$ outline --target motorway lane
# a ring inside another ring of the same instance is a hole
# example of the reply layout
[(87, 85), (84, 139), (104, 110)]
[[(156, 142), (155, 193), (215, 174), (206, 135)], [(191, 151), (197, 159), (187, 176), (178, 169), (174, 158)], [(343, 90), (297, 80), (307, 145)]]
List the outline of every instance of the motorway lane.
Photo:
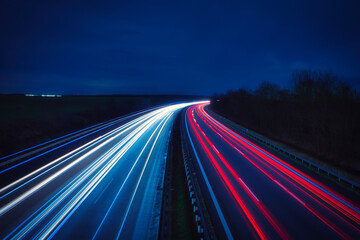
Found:
[[(13, 179), (10, 183), (3, 185), (0, 191), (0, 238), (5, 239), (42, 239), (46, 238), (65, 239), (126, 239), (133, 238), (152, 239), (157, 237), (162, 195), (162, 187), (168, 143), (172, 125), (176, 114), (190, 103), (170, 105), (140, 115), (125, 123), (88, 140), (79, 145), (62, 155), (47, 155), (46, 161), (38, 161), (37, 164), (24, 163), (1, 173), (3, 179)], [(12, 175), (17, 177), (16, 181)]]
[[(312, 176), (297, 169), (292, 165), (237, 134), (210, 116), (204, 109), (204, 104), (195, 106), (190, 107), (186, 114), (185, 123), (194, 153), (194, 163), (201, 186), (204, 193), (212, 222), (221, 224), (213, 224), (220, 238), (238, 239), (243, 238), (270, 239), (360, 239), (360, 214), (359, 207), (335, 191), (318, 180), (319, 176)], [(353, 199), (358, 199), (355, 195)]]

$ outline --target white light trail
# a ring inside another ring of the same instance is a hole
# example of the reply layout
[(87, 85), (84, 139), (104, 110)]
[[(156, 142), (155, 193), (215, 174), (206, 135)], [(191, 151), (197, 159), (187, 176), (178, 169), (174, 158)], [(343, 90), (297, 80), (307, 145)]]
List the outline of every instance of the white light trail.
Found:
[[(0, 200), (5, 203), (0, 208), (0, 216), (4, 216), (12, 209), (19, 206), (26, 200), (35, 193), (44, 188), (50, 183), (58, 179), (62, 182), (60, 176), (77, 166), (83, 166), (80, 172), (73, 176), (68, 183), (59, 187), (56, 191), (51, 190), (52, 198), (39, 207), (26, 219), (22, 222), (9, 234), (5, 238), (19, 239), (29, 236), (36, 239), (51, 238), (90, 194), (117, 164), (123, 162), (124, 157), (132, 146), (146, 143), (142, 149), (122, 183), (119, 193), (126, 183), (128, 178), (137, 164), (146, 147), (150, 142), (156, 132), (160, 129), (155, 139), (135, 188), (135, 193), (143, 174), (144, 170), (159, 137), (169, 119), (174, 116), (174, 112), (187, 106), (200, 102), (193, 103), (175, 104), (156, 109), (141, 116), (80, 146), (73, 150), (53, 160), (41, 167), (0, 189)], [(33, 230), (40, 225), (42, 230), (34, 234)], [(145, 138), (149, 133), (150, 137), (147, 141), (139, 140)], [(46, 222), (50, 215), (52, 218)], [(126, 214), (123, 220), (126, 221)], [(9, 199), (6, 203), (5, 199)]]

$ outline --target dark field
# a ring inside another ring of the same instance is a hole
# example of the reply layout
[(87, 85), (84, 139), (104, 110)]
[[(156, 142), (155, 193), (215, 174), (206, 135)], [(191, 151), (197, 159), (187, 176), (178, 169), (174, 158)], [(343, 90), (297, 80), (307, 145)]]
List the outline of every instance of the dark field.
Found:
[(27, 97), (23, 95), (0, 95), (0, 158), (12, 153), (61, 136), (101, 122), (143, 109), (162, 104), (180, 101), (188, 101), (198, 99), (200, 97), (186, 96), (150, 95), (141, 96), (127, 95), (91, 96), (74, 96), (52, 97)]

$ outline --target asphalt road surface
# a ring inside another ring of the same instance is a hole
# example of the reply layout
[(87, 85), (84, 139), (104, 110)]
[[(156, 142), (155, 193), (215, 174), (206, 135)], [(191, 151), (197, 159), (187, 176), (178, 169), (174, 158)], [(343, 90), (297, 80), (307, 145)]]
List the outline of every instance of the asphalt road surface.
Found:
[(57, 139), (1, 159), (2, 163), (0, 170), (0, 239), (156, 239), (158, 234), (165, 167), (170, 133), (176, 115), (183, 108), (193, 103), (187, 104), (173, 104), (144, 111), (104, 123)]
[(298, 166), (281, 155), (262, 148), (248, 139), (225, 126), (208, 114), (204, 108), (205, 104), (201, 104), (188, 108), (185, 119), (186, 132), (192, 149), (195, 171), (201, 187), (210, 219), (220, 239), (356, 239), (360, 239), (360, 214), (357, 195), (352, 195), (344, 190), (346, 197), (336, 189), (340, 187), (328, 179), (312, 172), (304, 167)]

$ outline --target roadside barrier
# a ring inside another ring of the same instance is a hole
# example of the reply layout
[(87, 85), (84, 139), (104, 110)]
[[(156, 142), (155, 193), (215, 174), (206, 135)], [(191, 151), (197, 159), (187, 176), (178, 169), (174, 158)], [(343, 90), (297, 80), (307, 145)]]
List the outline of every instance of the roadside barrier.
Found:
[(350, 180), (336, 173), (321, 166), (301, 157), (286, 150), (249, 132), (246, 128), (240, 126), (217, 114), (210, 110), (206, 106), (206, 111), (210, 114), (215, 118), (224, 122), (240, 131), (243, 134), (255, 140), (263, 145), (270, 147), (275, 150), (295, 161), (300, 163), (309, 168), (321, 174), (329, 176), (332, 179), (360, 193), (360, 184)]

